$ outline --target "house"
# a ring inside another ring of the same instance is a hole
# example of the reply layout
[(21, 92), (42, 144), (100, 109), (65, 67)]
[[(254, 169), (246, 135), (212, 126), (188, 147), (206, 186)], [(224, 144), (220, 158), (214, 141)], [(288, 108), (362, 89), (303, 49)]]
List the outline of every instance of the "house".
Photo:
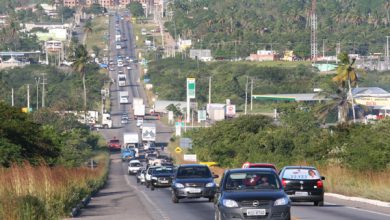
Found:
[(258, 50), (256, 54), (250, 54), (250, 55), (247, 59), (247, 60), (254, 61), (274, 61), (278, 60), (278, 56), (276, 52), (275, 51), (267, 50)]
[(191, 49), (190, 52), (190, 58), (196, 60), (196, 59), (200, 60), (204, 62), (207, 62), (212, 61), (213, 57), (211, 55), (211, 50), (207, 49)]
[(16, 59), (13, 57), (12, 56), (9, 60), (3, 61), (0, 57), (0, 69), (8, 68), (21, 67), (25, 66), (26, 65), (30, 64), (30, 62), (26, 62), (20, 61)]
[(179, 51), (183, 52), (181, 51), (184, 51), (192, 46), (192, 41), (190, 40), (184, 40), (180, 38), (179, 38), (178, 42), (177, 42), (179, 50)]

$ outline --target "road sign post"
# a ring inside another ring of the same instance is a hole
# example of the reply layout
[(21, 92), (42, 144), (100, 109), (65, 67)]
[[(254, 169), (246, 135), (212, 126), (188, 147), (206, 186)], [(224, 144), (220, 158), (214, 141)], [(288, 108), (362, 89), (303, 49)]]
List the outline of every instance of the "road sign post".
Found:
[(195, 80), (195, 78), (187, 78), (187, 107), (186, 122), (189, 123), (191, 119), (190, 115), (190, 102), (191, 98), (195, 98), (196, 97), (195, 92), (196, 85)]

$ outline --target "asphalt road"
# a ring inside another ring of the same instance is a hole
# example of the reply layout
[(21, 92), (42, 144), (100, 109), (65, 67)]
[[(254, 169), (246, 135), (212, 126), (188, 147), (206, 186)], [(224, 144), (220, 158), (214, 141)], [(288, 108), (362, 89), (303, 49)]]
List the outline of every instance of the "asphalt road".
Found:
[[(134, 176), (127, 176), (127, 164), (121, 162), (119, 154), (111, 154), (111, 163), (108, 183), (92, 200), (88, 207), (82, 210), (80, 219), (124, 219), (147, 220), (151, 219), (162, 220), (209, 220), (214, 219), (214, 211), (213, 204), (204, 199), (186, 200), (182, 200), (177, 204), (172, 203), (170, 199), (171, 191), (167, 188), (157, 188), (154, 192), (142, 185), (138, 185)], [(349, 202), (332, 198), (326, 198), (325, 206), (321, 207), (315, 207), (310, 203), (293, 203), (292, 212), (293, 219), (302, 219), (329, 220), (333, 219), (344, 220), (386, 220), (390, 219), (390, 210), (360, 203)], [(123, 87), (119, 87), (115, 84), (112, 85), (111, 90), (112, 111), (115, 128), (111, 129), (101, 130), (103, 135), (108, 139), (115, 135), (121, 139), (124, 131), (139, 131), (132, 119), (128, 125), (120, 125), (120, 115), (124, 112), (129, 112), (131, 105), (118, 105), (118, 91), (128, 90), (130, 94), (130, 100), (134, 97), (141, 97), (145, 99), (145, 94), (139, 82), (139, 76), (138, 65), (132, 64), (133, 70), (127, 73), (130, 80), (129, 86)], [(110, 56), (115, 58), (119, 52), (123, 56), (135, 57), (133, 35), (131, 26), (123, 20), (121, 20), (120, 29), (126, 32), (126, 49), (118, 51), (115, 48), (115, 21), (113, 17), (110, 17), (110, 35), (111, 49)], [(161, 144), (166, 144), (170, 137), (172, 130), (164, 126), (158, 121), (154, 121), (157, 125), (157, 142)], [(112, 71), (110, 76), (116, 79), (116, 71)]]

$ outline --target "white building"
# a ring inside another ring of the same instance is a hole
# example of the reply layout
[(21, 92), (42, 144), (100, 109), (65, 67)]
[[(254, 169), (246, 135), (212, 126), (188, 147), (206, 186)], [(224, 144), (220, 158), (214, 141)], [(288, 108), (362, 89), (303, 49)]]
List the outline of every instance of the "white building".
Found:
[(211, 50), (207, 49), (191, 49), (190, 52), (190, 58), (193, 59), (198, 59), (204, 62), (207, 62), (212, 61), (213, 57), (211, 55)]

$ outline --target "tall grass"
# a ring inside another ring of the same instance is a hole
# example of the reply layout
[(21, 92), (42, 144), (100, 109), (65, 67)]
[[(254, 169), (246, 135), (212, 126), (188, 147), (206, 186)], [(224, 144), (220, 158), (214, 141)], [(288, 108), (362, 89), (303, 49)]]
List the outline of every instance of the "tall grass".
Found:
[(329, 166), (318, 167), (322, 175), (326, 177), (325, 183), (326, 191), (329, 192), (337, 193), (349, 196), (356, 196), (390, 202), (390, 172), (388, 171), (377, 172), (369, 171), (355, 171), (345, 168), (339, 166), (335, 166), (327, 165)]
[(0, 168), (0, 219), (8, 220), (21, 219), (58, 219), (68, 215), (71, 209), (83, 198), (99, 188), (104, 184), (108, 169), (108, 155), (104, 156), (100, 156), (98, 166), (94, 169), (83, 167), (78, 168), (50, 167), (44, 165), (38, 166), (32, 166), (27, 163), (21, 166), (15, 165), (9, 168)]

